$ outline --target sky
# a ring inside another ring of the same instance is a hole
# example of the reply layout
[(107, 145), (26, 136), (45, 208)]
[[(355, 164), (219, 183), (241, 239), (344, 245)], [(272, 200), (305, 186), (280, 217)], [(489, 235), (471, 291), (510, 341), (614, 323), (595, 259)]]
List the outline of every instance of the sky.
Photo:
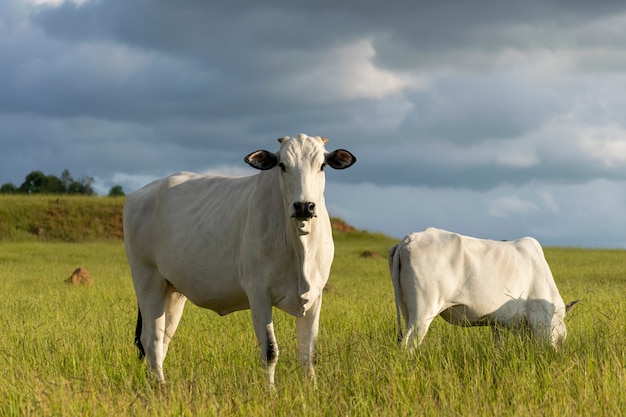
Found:
[(406, 0), (322, 0), (314, 2), (238, 0), (227, 1), (172, 0), (3, 0), (0, 4), (0, 183), (20, 185), (32, 170), (59, 176), (67, 168), (74, 178), (93, 177), (96, 192), (105, 196), (113, 185), (121, 185), (127, 194), (155, 179), (183, 170), (211, 174), (252, 175), (257, 172), (243, 164), (243, 157), (256, 149), (278, 150), (277, 138), (303, 133), (330, 138), (327, 149), (348, 148), (359, 160), (350, 170), (327, 170), (326, 202), (330, 213), (363, 230), (384, 233), (396, 238), (432, 226), (482, 238), (510, 240), (531, 235), (547, 246), (626, 248), (626, 4), (618, 1)]

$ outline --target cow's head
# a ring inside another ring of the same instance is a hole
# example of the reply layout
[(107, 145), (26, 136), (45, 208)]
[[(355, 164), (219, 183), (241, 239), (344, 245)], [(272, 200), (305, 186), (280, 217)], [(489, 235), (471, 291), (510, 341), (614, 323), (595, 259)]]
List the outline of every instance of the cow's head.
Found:
[(317, 216), (319, 204), (324, 204), (325, 177), (324, 170), (327, 165), (335, 169), (344, 169), (350, 167), (357, 159), (348, 151), (343, 149), (327, 152), (324, 146), (329, 140), (318, 136), (312, 137), (302, 134), (297, 137), (285, 137), (278, 139), (280, 147), (277, 153), (261, 150), (253, 152), (245, 157), (244, 161), (254, 168), (262, 170), (275, 169), (279, 170), (280, 185), (288, 217), (294, 218), (303, 232), (306, 228), (307, 222)]

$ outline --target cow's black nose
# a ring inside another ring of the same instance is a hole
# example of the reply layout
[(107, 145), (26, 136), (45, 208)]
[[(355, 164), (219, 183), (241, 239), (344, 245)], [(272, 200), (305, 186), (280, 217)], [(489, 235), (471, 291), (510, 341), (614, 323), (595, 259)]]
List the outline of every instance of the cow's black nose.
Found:
[(316, 216), (315, 211), (316, 205), (312, 202), (297, 202), (293, 204), (295, 212), (294, 213), (294, 217), (301, 219), (308, 219)]

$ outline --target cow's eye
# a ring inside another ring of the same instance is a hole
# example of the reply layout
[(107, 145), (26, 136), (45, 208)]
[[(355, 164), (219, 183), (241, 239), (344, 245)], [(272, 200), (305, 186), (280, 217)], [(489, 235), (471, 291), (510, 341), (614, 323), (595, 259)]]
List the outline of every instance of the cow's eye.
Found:
[(285, 165), (283, 163), (279, 163), (280, 170), (281, 169), (284, 173), (286, 170)]

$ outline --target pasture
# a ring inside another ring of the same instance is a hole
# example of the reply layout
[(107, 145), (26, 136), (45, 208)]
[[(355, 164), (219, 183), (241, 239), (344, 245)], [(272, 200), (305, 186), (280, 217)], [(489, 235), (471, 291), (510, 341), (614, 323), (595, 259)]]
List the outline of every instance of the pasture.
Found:
[[(384, 236), (362, 232), (335, 232), (336, 255), (322, 311), (318, 349), (317, 388), (306, 382), (297, 362), (294, 319), (276, 309), (274, 315), (280, 354), (276, 372), (276, 394), (267, 393), (248, 310), (222, 317), (188, 303), (164, 366), (169, 382), (161, 387), (147, 378), (132, 341), (136, 316), (136, 303), (122, 242), (117, 240), (74, 243), (25, 240), (0, 242), (0, 322), (3, 330), (0, 339), (0, 416), (47, 415), (78, 416), (144, 415), (153, 416), (241, 416), (262, 415), (285, 416), (436, 416), (620, 415), (626, 407), (626, 251), (565, 248), (547, 248), (545, 253), (565, 302), (580, 298), (581, 302), (567, 317), (568, 338), (559, 354), (511, 333), (504, 333), (501, 347), (495, 347), (488, 328), (459, 328), (436, 318), (421, 348), (413, 355), (403, 355), (397, 350), (393, 292), (385, 256), (390, 245), (397, 242)], [(78, 265), (87, 269), (96, 284), (91, 287), (71, 287), (62, 283)], [(382, 258), (359, 257), (365, 249), (382, 254)]]

